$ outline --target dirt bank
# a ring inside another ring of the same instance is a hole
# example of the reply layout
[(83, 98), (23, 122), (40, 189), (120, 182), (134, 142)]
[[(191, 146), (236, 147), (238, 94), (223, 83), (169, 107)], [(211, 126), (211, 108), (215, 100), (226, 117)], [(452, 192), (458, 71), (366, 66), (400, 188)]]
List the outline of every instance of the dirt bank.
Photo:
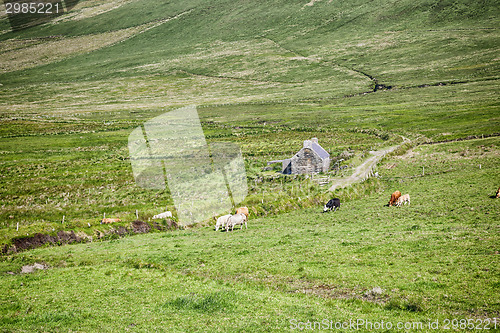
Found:
[(137, 220), (130, 223), (129, 226), (120, 226), (116, 228), (112, 228), (104, 232), (97, 230), (94, 231), (95, 236), (90, 236), (82, 232), (76, 233), (73, 231), (60, 231), (54, 235), (38, 233), (32, 236), (15, 238), (11, 240), (11, 244), (5, 244), (1, 250), (1, 254), (8, 254), (15, 253), (40, 247), (46, 245), (61, 245), (82, 242), (86, 242), (95, 240), (106, 239), (110, 236), (119, 237), (132, 234), (147, 233), (152, 231), (153, 229), (162, 231), (165, 230), (177, 229), (177, 224), (173, 221), (167, 220), (167, 224), (166, 227), (155, 222), (151, 224)]

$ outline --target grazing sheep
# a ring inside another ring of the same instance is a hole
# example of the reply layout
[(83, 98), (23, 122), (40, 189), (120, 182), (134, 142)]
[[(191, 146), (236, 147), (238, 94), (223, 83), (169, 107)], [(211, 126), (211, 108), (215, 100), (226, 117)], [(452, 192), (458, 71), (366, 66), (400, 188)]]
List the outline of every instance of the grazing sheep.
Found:
[(218, 218), (215, 227), (215, 231), (218, 231), (219, 228), (224, 228), (226, 225), (228, 221), (231, 216), (231, 214), (227, 214), (229, 215), (225, 215)]
[(243, 228), (243, 224), (245, 225), (246, 229), (248, 229), (247, 224), (247, 218), (245, 214), (239, 213), (241, 214), (236, 214), (231, 216), (228, 220), (226, 226), (226, 231), (229, 231), (229, 228), (231, 228), (231, 232), (233, 230), (235, 225), (241, 225), (241, 229)]
[(236, 214), (241, 214), (241, 213), (246, 215), (247, 219), (249, 215), (249, 211), (247, 207), (241, 207), (236, 210)]
[(398, 198), (397, 203), (396, 201), (396, 206), (400, 207), (403, 203), (406, 204), (407, 202), (409, 206), (410, 204), (410, 198), (409, 194), (405, 194)]
[(399, 191), (395, 191), (391, 196), (391, 198), (389, 202), (389, 206), (391, 206), (396, 203), (400, 196), (401, 196), (401, 192)]
[(154, 214), (153, 219), (162, 219), (172, 217), (172, 212), (168, 211), (166, 211), (166, 212), (158, 214), (159, 215), (155, 215)]
[(117, 218), (104, 218), (101, 220), (101, 224), (110, 224), (116, 222), (120, 222), (121, 220)]

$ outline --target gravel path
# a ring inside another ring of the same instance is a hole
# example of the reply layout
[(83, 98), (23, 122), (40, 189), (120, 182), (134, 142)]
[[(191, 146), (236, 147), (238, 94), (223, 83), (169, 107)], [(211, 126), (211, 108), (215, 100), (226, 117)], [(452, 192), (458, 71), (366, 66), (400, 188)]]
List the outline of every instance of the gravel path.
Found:
[(328, 191), (333, 191), (338, 188), (343, 188), (348, 186), (354, 183), (360, 182), (364, 180), (373, 175), (373, 169), (378, 162), (387, 154), (395, 150), (399, 145), (382, 150), (369, 152), (372, 156), (365, 161), (359, 166), (357, 167), (352, 175), (344, 178), (335, 179)]

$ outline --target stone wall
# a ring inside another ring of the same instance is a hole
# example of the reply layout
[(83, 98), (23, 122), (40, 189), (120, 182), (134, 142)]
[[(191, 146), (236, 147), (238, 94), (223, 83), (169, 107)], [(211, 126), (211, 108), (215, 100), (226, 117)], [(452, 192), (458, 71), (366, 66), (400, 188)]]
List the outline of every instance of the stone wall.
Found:
[(291, 174), (305, 174), (318, 173), (323, 171), (323, 161), (312, 149), (308, 148), (302, 148), (291, 160)]

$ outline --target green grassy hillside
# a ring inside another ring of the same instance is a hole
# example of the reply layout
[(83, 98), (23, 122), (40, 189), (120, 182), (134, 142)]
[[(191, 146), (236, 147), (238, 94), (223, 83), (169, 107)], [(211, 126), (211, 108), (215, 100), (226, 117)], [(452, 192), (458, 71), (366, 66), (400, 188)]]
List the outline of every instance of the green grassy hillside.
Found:
[[(290, 329), (290, 320), (356, 320), (418, 322), (439, 321), (441, 331), (446, 319), (479, 321), (499, 316), (498, 290), (499, 200), (491, 198), (500, 184), (498, 169), (500, 121), (500, 6), (493, 0), (342, 1), (330, 0), (228, 1), (82, 0), (69, 12), (45, 24), (11, 32), (6, 14), (0, 12), (0, 246), (8, 249), (16, 238), (70, 231), (102, 242), (47, 248), (0, 256), (0, 328), (5, 332), (75, 330), (90, 331), (266, 331)], [(147, 221), (155, 214), (174, 207), (168, 191), (143, 190), (135, 184), (127, 150), (127, 137), (138, 125), (167, 111), (195, 104), (208, 142), (232, 141), (241, 147), (248, 179), (249, 194), (243, 203), (251, 209), (249, 230), (215, 234), (212, 221), (204, 221), (189, 229), (119, 238), (112, 230), (130, 226), (138, 209), (140, 220)], [(292, 157), (310, 137), (316, 137), (334, 159), (345, 157), (342, 171), (320, 175), (334, 179), (347, 176), (369, 156), (368, 152), (406, 143), (382, 160), (376, 171), (382, 176), (333, 192), (306, 177), (280, 177), (275, 170), (263, 171), (267, 161)], [(398, 209), (384, 206), (395, 189), (411, 194), (412, 204)], [(321, 215), (321, 206), (333, 195), (342, 199), (341, 211)], [(30, 274), (20, 274), (22, 265), (43, 263), (50, 269)], [(115, 225), (99, 225), (103, 214), (123, 219)]]
[[(346, 2), (330, 2), (325, 0), (316, 2), (311, 6), (304, 5), (304, 1), (257, 2), (209, 1), (185, 1), (175, 4), (158, 1), (129, 1), (116, 8), (91, 17), (58, 21), (39, 27), (3, 34), (1, 39), (38, 38), (48, 36), (61, 36), (65, 38), (114, 32), (133, 27), (142, 27), (143, 32), (117, 44), (90, 53), (74, 56), (62, 62), (21, 73), (3, 74), (0, 78), (2, 84), (19, 84), (61, 81), (67, 82), (149, 75), (169, 75), (180, 70), (193, 74), (279, 82), (316, 81), (321, 82), (333, 80), (344, 85), (352, 81), (370, 83), (369, 78), (358, 73), (361, 71), (387, 85), (396, 86), (410, 86), (443, 82), (496, 78), (498, 73), (498, 29), (499, 6), (493, 1), (458, 1), (448, 4), (442, 1)], [(96, 6), (92, 1), (83, 1), (73, 11), (83, 10), (86, 4)]]
[[(214, 233), (213, 227), (136, 236), (112, 241), (33, 250), (16, 256), (9, 256), (0, 262), (0, 271), (5, 292), (2, 296), (2, 326), (17, 331), (55, 331), (59, 328), (86, 331), (101, 330), (115, 332), (131, 329), (139, 331), (163, 330), (176, 331), (256, 331), (289, 330), (294, 320), (303, 322), (328, 320), (344, 322), (358, 319), (373, 322), (409, 323), (416, 325), (439, 321), (439, 331), (445, 331), (446, 321), (471, 319), (478, 325), (487, 318), (497, 317), (500, 310), (497, 294), (499, 286), (498, 243), (499, 200), (490, 198), (491, 180), (500, 181), (497, 171), (499, 138), (492, 138), (417, 147), (403, 155), (386, 159), (380, 166), (385, 191), (345, 203), (337, 212), (322, 214), (319, 207), (266, 218), (250, 218), (248, 229)], [(411, 195), (411, 205), (398, 208), (384, 206), (395, 188)], [(49, 269), (30, 274), (18, 274), (22, 265), (44, 263)], [(422, 176), (420, 166), (414, 160), (423, 162), (428, 174)]]

